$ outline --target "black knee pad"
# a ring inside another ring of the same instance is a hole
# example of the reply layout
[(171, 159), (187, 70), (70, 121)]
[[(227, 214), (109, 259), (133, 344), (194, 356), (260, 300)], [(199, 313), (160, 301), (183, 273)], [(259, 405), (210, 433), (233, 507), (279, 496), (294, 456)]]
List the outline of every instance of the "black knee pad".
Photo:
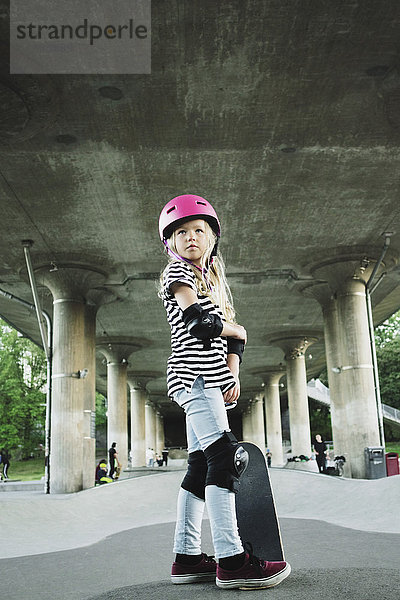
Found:
[(201, 451), (196, 451), (188, 454), (188, 470), (181, 484), (182, 488), (192, 493), (200, 499), (205, 500), (205, 483), (207, 471), (207, 462), (204, 453)]
[(239, 478), (243, 473), (247, 467), (249, 458), (247, 451), (238, 443), (234, 435), (230, 432), (224, 432), (223, 436), (207, 448), (204, 452), (207, 462), (208, 467), (205, 485), (215, 485), (222, 488), (225, 488), (236, 493), (239, 488)]

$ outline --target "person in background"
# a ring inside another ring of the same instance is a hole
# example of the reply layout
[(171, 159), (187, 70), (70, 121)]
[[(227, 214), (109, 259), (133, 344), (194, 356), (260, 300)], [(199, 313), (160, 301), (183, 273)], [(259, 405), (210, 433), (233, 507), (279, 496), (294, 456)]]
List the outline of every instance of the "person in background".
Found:
[(114, 477), (115, 469), (116, 465), (119, 464), (118, 457), (118, 453), (116, 449), (116, 442), (113, 442), (108, 452), (109, 456), (109, 477), (112, 478)]
[(168, 463), (168, 456), (169, 452), (167, 448), (164, 448), (162, 451), (163, 462), (166, 467)]
[(97, 465), (96, 470), (96, 477), (95, 484), (101, 485), (104, 484), (113, 482), (113, 479), (111, 477), (107, 476), (107, 465), (105, 460), (103, 460)]
[(11, 455), (9, 453), (7, 449), (3, 448), (0, 453), (1, 455), (1, 463), (3, 466), (3, 476), (4, 480), (8, 480), (9, 479), (8, 474), (8, 470), (9, 468)]
[(326, 473), (326, 455), (327, 447), (320, 434), (315, 435), (314, 449), (315, 453), (319, 471), (321, 473)]

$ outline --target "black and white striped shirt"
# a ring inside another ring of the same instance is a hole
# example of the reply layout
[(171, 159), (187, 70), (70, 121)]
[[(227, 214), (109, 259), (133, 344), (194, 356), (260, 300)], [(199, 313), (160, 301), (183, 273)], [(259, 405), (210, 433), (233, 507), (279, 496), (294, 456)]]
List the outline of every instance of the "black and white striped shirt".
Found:
[[(196, 284), (196, 278), (188, 264), (178, 261), (173, 261), (167, 267), (163, 276), (163, 284), (162, 297), (171, 329), (171, 348), (172, 352), (167, 362), (167, 379), (168, 395), (172, 396), (180, 389), (185, 388), (189, 393), (194, 382), (199, 375), (204, 376), (205, 388), (220, 387), (223, 393), (235, 385), (235, 381), (231, 372), (227, 365), (227, 340), (224, 336), (210, 339), (210, 347), (206, 348), (204, 342), (190, 335), (183, 320), (182, 311), (175, 298), (170, 291), (170, 286), (177, 281), (189, 286), (198, 294)], [(208, 296), (198, 295), (198, 302), (202, 308), (212, 313), (216, 313), (224, 320), (223, 314), (219, 307), (213, 303)]]

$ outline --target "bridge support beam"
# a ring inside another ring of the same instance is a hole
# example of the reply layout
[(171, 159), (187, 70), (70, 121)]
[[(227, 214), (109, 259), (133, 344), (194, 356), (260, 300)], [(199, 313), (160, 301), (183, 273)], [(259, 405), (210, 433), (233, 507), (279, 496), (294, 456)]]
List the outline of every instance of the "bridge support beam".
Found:
[(243, 441), (251, 441), (252, 437), (252, 429), (251, 410), (251, 406), (250, 404), (243, 410), (242, 415), (242, 433)]
[(157, 454), (161, 455), (165, 445), (164, 424), (164, 419), (162, 415), (157, 411), (156, 414), (156, 450)]
[[(89, 290), (101, 284), (104, 280), (103, 274), (78, 266), (64, 266), (59, 263), (56, 269), (42, 267), (37, 270), (43, 283), (49, 288), (53, 296), (53, 389), (51, 413), (50, 478), (50, 493), (68, 493), (75, 492), (94, 485), (95, 443), (92, 421), (95, 402), (95, 339), (94, 335), (96, 308), (87, 305), (87, 295)], [(87, 369), (86, 378), (81, 378), (79, 373)]]
[(127, 401), (128, 386), (127, 376), (128, 360), (131, 354), (139, 349), (139, 345), (126, 339), (119, 338), (115, 339), (108, 338), (98, 342), (98, 349), (107, 358), (107, 397), (108, 405), (107, 438), (108, 448), (114, 442), (116, 442), (119, 461), (124, 469), (128, 463), (128, 424)]
[(152, 403), (147, 399), (145, 407), (145, 423), (146, 445), (146, 449), (150, 448), (156, 452), (157, 437), (156, 439), (156, 416), (154, 408)]
[(311, 437), (307, 388), (307, 381), (305, 359), (305, 353), (307, 349), (312, 343), (316, 342), (318, 338), (304, 335), (271, 337), (269, 343), (280, 346), (285, 354), (287, 381), (290, 427), (290, 431), (292, 454), (296, 456), (302, 455), (311, 456)]
[(146, 465), (146, 446), (145, 423), (145, 405), (147, 395), (145, 391), (141, 389), (133, 382), (129, 381), (130, 389), (131, 415), (131, 463), (132, 467), (141, 467)]
[(264, 455), (265, 452), (265, 429), (264, 422), (263, 401), (263, 397), (262, 393), (257, 393), (250, 401), (248, 406), (242, 416), (243, 440), (251, 442), (257, 445), (262, 451)]
[(312, 270), (315, 277), (327, 280), (334, 300), (329, 303), (325, 303), (326, 307), (324, 311), (325, 329), (328, 335), (327, 354), (329, 383), (332, 389), (334, 431), (338, 444), (337, 450), (343, 449), (346, 457), (345, 475), (355, 478), (367, 478), (364, 454), (364, 447), (380, 445), (379, 427), (366, 303), (365, 285), (372, 271), (374, 261), (370, 260), (345, 257), (334, 262), (319, 265)]
[(127, 411), (127, 363), (119, 361), (116, 356), (114, 359), (107, 362), (107, 391), (108, 409), (107, 432), (107, 438), (108, 448), (114, 442), (116, 442), (119, 461), (124, 469), (127, 465), (128, 457), (128, 434)]
[(88, 371), (85, 382), (84, 391), (83, 407), (84, 411), (84, 419), (83, 430), (84, 434), (83, 441), (82, 487), (85, 489), (95, 486), (95, 473), (92, 466), (95, 464), (96, 444), (95, 424), (96, 398), (96, 320), (97, 306), (90, 304), (85, 305), (84, 324), (85, 322), (84, 339), (85, 348), (84, 350), (86, 367)]
[(281, 413), (280, 403), (279, 384), (281, 377), (285, 374), (284, 371), (277, 370), (268, 372), (262, 375), (265, 385), (264, 391), (265, 397), (264, 402), (265, 406), (266, 426), (267, 446), (272, 455), (271, 462), (271, 466), (280, 466), (284, 465), (282, 434)]
[[(303, 288), (303, 294), (315, 298), (320, 304), (322, 309), (324, 324), (324, 335), (326, 358), (330, 397), (331, 424), (335, 455), (343, 455), (348, 456), (348, 436), (349, 434), (347, 426), (346, 401), (347, 395), (343, 380), (336, 371), (336, 367), (342, 363), (341, 352), (341, 330), (338, 313), (338, 303), (327, 283), (316, 283)], [(346, 465), (346, 475), (350, 476), (350, 466)]]
[(252, 441), (262, 450), (263, 454), (265, 454), (265, 424), (264, 420), (263, 399), (263, 394), (258, 392), (255, 396), (251, 404), (252, 421), (253, 437)]
[[(153, 425), (153, 415), (150, 414), (146, 404), (148, 404), (150, 408), (154, 407), (150, 401), (147, 386), (150, 381), (164, 376), (163, 373), (152, 371), (140, 371), (130, 370), (128, 373), (128, 382), (130, 387), (131, 403), (131, 442), (132, 466), (137, 467), (146, 465), (146, 451), (149, 446), (148, 442), (152, 444), (150, 447), (156, 449), (157, 443), (165, 444), (164, 435), (164, 427), (158, 424)], [(159, 451), (163, 450), (160, 446)]]

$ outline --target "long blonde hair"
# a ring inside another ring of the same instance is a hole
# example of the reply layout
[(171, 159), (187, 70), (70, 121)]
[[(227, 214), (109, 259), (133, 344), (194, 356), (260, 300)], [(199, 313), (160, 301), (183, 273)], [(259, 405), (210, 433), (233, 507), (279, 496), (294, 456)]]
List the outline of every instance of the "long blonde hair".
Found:
[[(211, 266), (209, 266), (213, 249), (218, 238), (207, 221), (204, 221), (207, 240), (207, 246), (205, 251), (201, 258), (201, 267), (200, 269), (188, 262), (183, 260), (190, 268), (193, 272), (196, 278), (197, 294), (207, 296), (222, 310), (226, 323), (236, 324), (231, 291), (225, 275), (225, 267), (223, 259), (218, 249), (213, 259)], [(176, 246), (176, 229), (168, 240), (168, 245), (174, 254), (178, 254)], [(161, 274), (160, 280), (159, 295), (161, 295), (163, 284), (163, 276), (167, 266)], [(178, 260), (168, 254), (169, 263)]]

